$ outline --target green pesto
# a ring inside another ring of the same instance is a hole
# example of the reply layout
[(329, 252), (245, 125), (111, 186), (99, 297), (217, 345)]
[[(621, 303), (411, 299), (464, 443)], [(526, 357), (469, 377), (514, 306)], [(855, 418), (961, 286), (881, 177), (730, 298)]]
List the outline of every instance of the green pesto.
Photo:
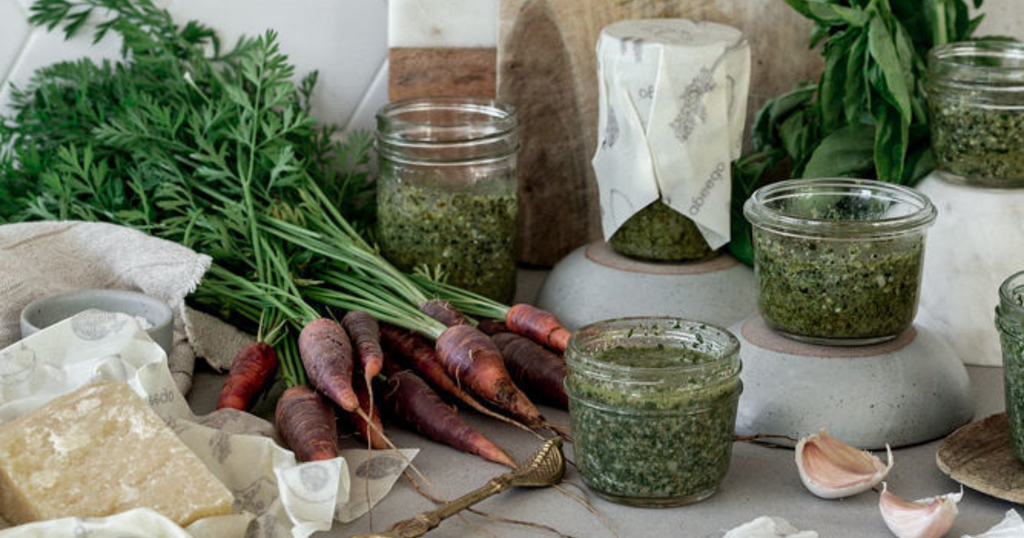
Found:
[(1024, 184), (1024, 108), (1010, 109), (981, 108), (978, 104), (963, 98), (952, 97), (945, 99), (931, 99), (930, 104), (932, 145), (938, 169), (953, 173), (967, 181), (996, 186), (1020, 186)]
[[(698, 501), (712, 494), (725, 475), (730, 461), (740, 383), (736, 375), (720, 380), (697, 368), (692, 374), (672, 372), (673, 379), (663, 384), (639, 384), (626, 391), (618, 380), (571, 373), (567, 379), (576, 462), (582, 477), (591, 489), (616, 501), (640, 505), (671, 505)], [(670, 368), (707, 363), (714, 360), (711, 356), (686, 349), (667, 347), (626, 347), (618, 346), (596, 353), (593, 360), (625, 367)]]
[[(1024, 320), (1019, 313), (1014, 315), (1002, 306), (997, 311), (997, 319), (1003, 355), (1005, 398), (1011, 444), (1017, 459), (1024, 463)], [(1019, 306), (1024, 306), (1024, 286), (1016, 289), (1013, 298)]]
[(891, 239), (869, 239), (857, 241), (842, 241), (781, 235), (755, 228), (754, 236), (756, 277), (760, 312), (769, 325), (784, 333), (813, 340), (881, 340), (897, 335), (911, 324), (916, 312), (923, 264), (924, 238), (921, 234)]
[(624, 223), (613, 235), (609, 242), (613, 249), (624, 255), (641, 259), (657, 261), (681, 261), (705, 258), (713, 252), (694, 222), (666, 205), (659, 200), (642, 209)]
[(440, 269), (447, 277), (447, 282), (502, 302), (511, 302), (515, 292), (515, 247), (517, 200), (514, 192), (487, 193), (455, 192), (446, 189), (404, 184), (394, 180), (381, 180), (378, 184), (378, 237), (383, 255), (404, 272), (423, 265)]

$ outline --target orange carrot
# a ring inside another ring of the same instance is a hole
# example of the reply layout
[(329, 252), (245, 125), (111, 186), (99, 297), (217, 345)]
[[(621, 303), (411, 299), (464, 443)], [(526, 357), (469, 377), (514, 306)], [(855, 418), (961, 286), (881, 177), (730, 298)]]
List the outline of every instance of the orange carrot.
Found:
[(505, 365), (514, 382), (526, 392), (531, 398), (558, 406), (564, 409), (568, 407), (568, 398), (565, 392), (563, 383), (567, 372), (567, 366), (564, 359), (531, 340), (513, 333), (506, 332), (495, 334), (491, 337), (502, 354)]
[(287, 389), (278, 400), (275, 416), (275, 420), (284, 444), (292, 450), (300, 461), (312, 461), (330, 459), (338, 456), (338, 437), (335, 420), (334, 408), (317, 392), (307, 385), (299, 385)]
[(383, 361), (383, 353), (380, 343), (379, 325), (376, 319), (365, 311), (355, 310), (347, 313), (342, 320), (342, 324), (355, 346), (367, 380), (371, 379), (381, 372)]
[(217, 405), (217, 409), (231, 408), (243, 411), (247, 410), (253, 398), (274, 374), (278, 364), (278, 358), (273, 348), (264, 342), (255, 342), (240, 349), (234, 358), (228, 375), (223, 385)]
[(544, 419), (536, 408), (525, 395), (515, 386), (504, 365), (501, 353), (489, 337), (470, 325), (455, 325), (445, 330), (437, 340), (435, 347), (438, 358), (449, 374), (458, 382), (466, 386), (477, 395), (520, 420), (530, 427), (535, 429), (544, 426)]
[(554, 350), (561, 352), (566, 350), (570, 333), (556, 316), (551, 313), (528, 304), (521, 303), (512, 306), (507, 312), (505, 322), (510, 331), (525, 336)]
[(487, 460), (515, 468), (515, 462), (508, 454), (479, 432), (460, 419), (453, 408), (449, 407), (428, 384), (411, 371), (395, 369), (389, 373), (385, 401), (396, 415), (418, 432), (435, 441), (443, 443), (468, 453), (475, 454)]
[(347, 412), (355, 412), (359, 407), (359, 401), (352, 388), (353, 350), (349, 339), (344, 330), (337, 322), (324, 318), (319, 318), (310, 322), (302, 329), (298, 341), (301, 359), (312, 385)]
[(465, 315), (448, 302), (440, 299), (432, 299), (420, 305), (419, 310), (449, 327), (456, 325), (468, 325), (469, 323)]
[(349, 414), (357, 432), (365, 439), (369, 439), (372, 448), (377, 449), (385, 449), (389, 447), (382, 435), (383, 427), (380, 416), (379, 409), (371, 403), (372, 396), (365, 381), (357, 377), (354, 381), (354, 389), (359, 400), (360, 408), (367, 411), (376, 428), (371, 428), (368, 423), (362, 415), (358, 413)]

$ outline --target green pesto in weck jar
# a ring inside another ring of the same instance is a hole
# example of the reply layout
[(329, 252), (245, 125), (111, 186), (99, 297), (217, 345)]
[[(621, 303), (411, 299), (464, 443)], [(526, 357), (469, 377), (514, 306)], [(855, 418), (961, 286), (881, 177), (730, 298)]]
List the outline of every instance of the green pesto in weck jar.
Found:
[(573, 433), (576, 466), (588, 488), (613, 501), (638, 506), (673, 506), (701, 501), (714, 493), (726, 474), (731, 456), (738, 400), (742, 391), (738, 340), (724, 329), (691, 320), (656, 318), (626, 318), (596, 323), (575, 332), (565, 354), (569, 371), (565, 382)]
[(929, 108), (932, 147), (939, 175), (954, 182), (993, 187), (1024, 187), (1024, 64), (1024, 43), (1008, 41), (976, 41), (951, 43), (932, 49), (929, 54), (926, 90)]
[(1000, 302), (996, 309), (996, 325), (999, 333), (1003, 355), (1005, 400), (1011, 444), (1017, 459), (1024, 463), (1024, 270), (1008, 278), (1001, 286), (999, 292)]
[(746, 203), (743, 210), (753, 229), (758, 306), (763, 319), (773, 329), (792, 338), (825, 345), (859, 345), (881, 342), (895, 337), (910, 326), (917, 312), (923, 267), (926, 229), (934, 222), (937, 212), (926, 196), (906, 187), (876, 181), (838, 178), (789, 180), (762, 187)]
[(650, 261), (684, 261), (701, 259), (709, 256), (714, 252), (693, 221), (666, 205), (661, 200), (657, 200), (628, 219), (610, 238), (609, 243), (615, 251), (626, 256)]
[(515, 292), (516, 249), (518, 122), (512, 105), (493, 100), (464, 98), (418, 98), (388, 104), (377, 114), (377, 146), (379, 167), (377, 201), (377, 237), (383, 255), (400, 269), (411, 272), (423, 266), (442, 275), (447, 282), (502, 302), (510, 302)]

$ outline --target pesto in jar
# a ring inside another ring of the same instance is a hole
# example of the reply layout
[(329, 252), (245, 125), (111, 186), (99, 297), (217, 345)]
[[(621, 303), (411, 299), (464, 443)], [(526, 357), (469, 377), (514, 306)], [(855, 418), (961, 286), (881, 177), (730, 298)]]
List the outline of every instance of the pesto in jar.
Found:
[(624, 223), (613, 235), (609, 242), (613, 249), (623, 255), (646, 260), (661, 261), (682, 261), (700, 259), (709, 256), (713, 251), (694, 222), (668, 206), (659, 199), (638, 212)]
[(813, 341), (880, 341), (896, 336), (910, 325), (916, 313), (923, 265), (924, 236), (917, 234), (894, 238), (866, 238), (862, 240), (846, 241), (778, 234), (754, 228), (755, 264), (759, 309), (768, 325), (785, 334)]
[(1024, 108), (1008, 109), (982, 107), (965, 96), (953, 95), (944, 99), (934, 98), (930, 100), (930, 111), (932, 146), (938, 168), (965, 180), (996, 186), (1024, 185)]
[(1011, 445), (1018, 460), (1024, 463), (1024, 272), (1016, 277), (1020, 284), (1008, 290), (1010, 294), (996, 310), (996, 323), (1000, 337), (1003, 357), (1005, 400)]
[(661, 345), (639, 347), (613, 346), (593, 354), (589, 360), (599, 364), (666, 372), (662, 381), (630, 383), (617, 376), (590, 375), (571, 359), (566, 385), (569, 396), (576, 463), (585, 483), (596, 492), (614, 501), (643, 506), (676, 505), (699, 501), (714, 493), (727, 471), (731, 454), (738, 399), (741, 389), (736, 362), (722, 370), (711, 355), (690, 349)]
[(514, 192), (469, 192), (430, 187), (428, 182), (418, 185), (403, 183), (392, 178), (385, 178), (383, 169), (378, 186), (378, 215), (377, 234), (383, 255), (398, 268), (407, 272), (424, 265), (432, 269), (439, 268), (447, 278), (447, 282), (502, 302), (510, 302), (515, 292), (515, 247), (517, 200)]

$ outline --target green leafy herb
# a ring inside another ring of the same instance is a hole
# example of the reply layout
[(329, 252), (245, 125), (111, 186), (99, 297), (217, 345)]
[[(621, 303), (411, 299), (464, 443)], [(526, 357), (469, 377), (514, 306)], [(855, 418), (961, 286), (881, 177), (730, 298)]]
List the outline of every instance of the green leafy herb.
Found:
[[(749, 224), (742, 215), (742, 204), (769, 176), (812, 177), (859, 177), (912, 185), (930, 172), (935, 164), (930, 151), (927, 108), (921, 85), (926, 69), (926, 55), (932, 46), (969, 39), (984, 16), (970, 17), (966, 0), (785, 0), (792, 8), (815, 23), (810, 46), (821, 44), (826, 66), (817, 84), (803, 81), (792, 90), (768, 101), (756, 116), (752, 134), (754, 152), (741, 158), (734, 168), (731, 252), (745, 263), (752, 264)], [(980, 7), (983, 0), (974, 0), (974, 7)]]

